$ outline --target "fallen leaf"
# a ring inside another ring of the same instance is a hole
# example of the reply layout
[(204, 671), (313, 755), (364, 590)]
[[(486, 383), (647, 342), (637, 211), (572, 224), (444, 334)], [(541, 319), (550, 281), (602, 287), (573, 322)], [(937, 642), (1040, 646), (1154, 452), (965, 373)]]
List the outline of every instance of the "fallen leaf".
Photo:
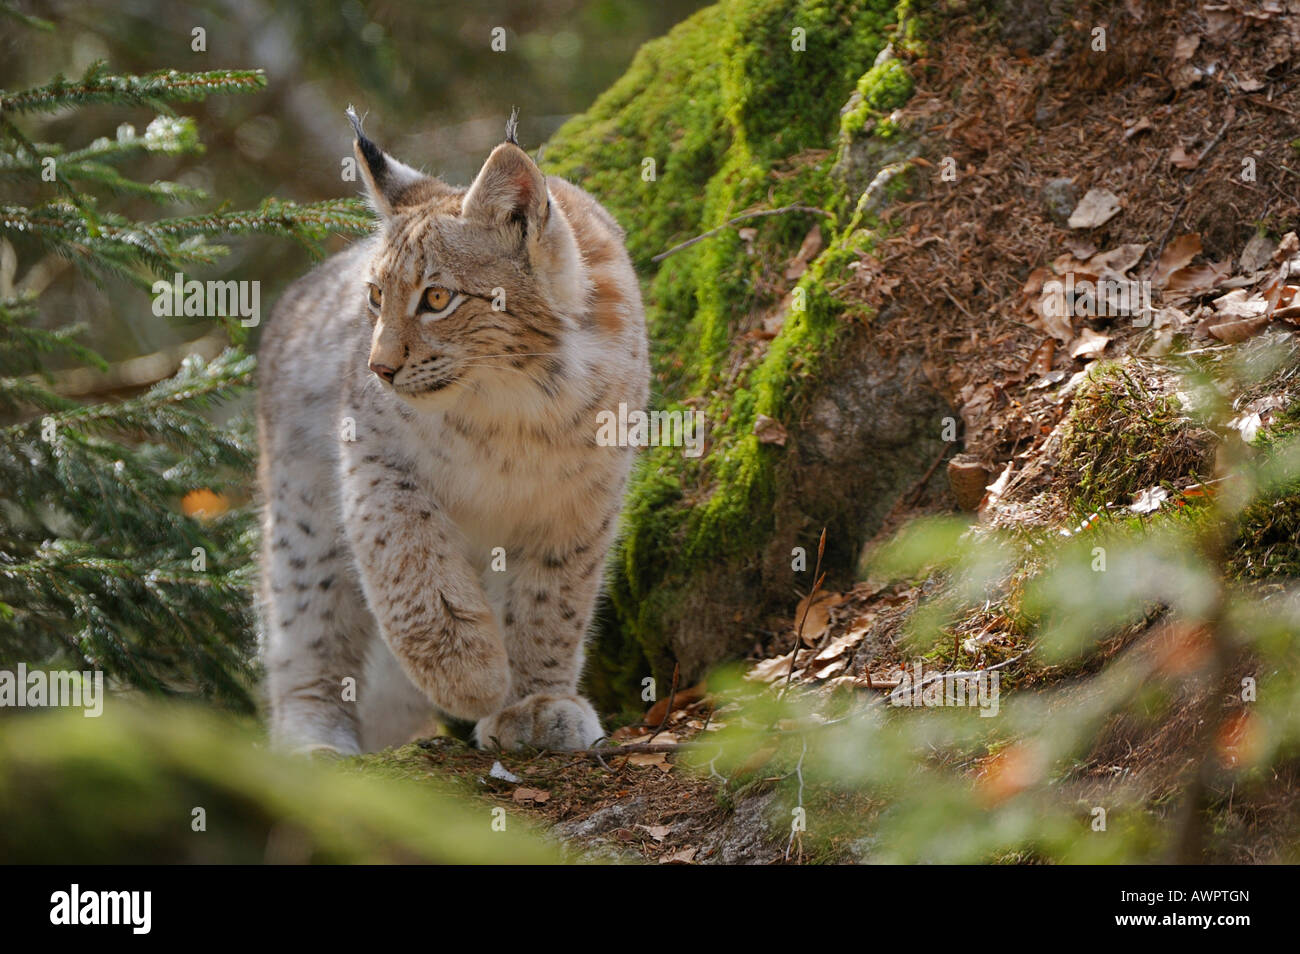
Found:
[(761, 682), (771, 682), (778, 678), (783, 678), (790, 668), (792, 654), (788, 653), (783, 655), (762, 660), (756, 664), (746, 673), (744, 679)]
[(513, 801), (520, 804), (545, 804), (551, 797), (550, 793), (544, 790), (521, 787), (514, 790), (512, 797)]
[(636, 827), (645, 831), (657, 842), (662, 842), (671, 831), (670, 827), (661, 825), (653, 826), (649, 826), (638, 823)]
[(787, 438), (787, 431), (780, 422), (766, 415), (760, 413), (756, 417), (753, 428), (753, 432), (758, 438), (761, 443), (785, 446)]
[(1129, 139), (1143, 132), (1154, 128), (1154, 124), (1147, 117), (1143, 117), (1125, 130), (1124, 135), (1125, 139)]
[(1208, 330), (1209, 334), (1218, 339), (1228, 343), (1238, 343), (1246, 340), (1256, 335), (1268, 325), (1269, 319), (1266, 315), (1256, 318), (1236, 320), (1217, 324), (1209, 326)]
[(1195, 34), (1187, 34), (1177, 38), (1174, 45), (1174, 57), (1175, 61), (1185, 61), (1191, 58), (1196, 51), (1201, 42), (1200, 36)]
[(701, 684), (690, 688), (680, 689), (670, 697), (666, 696), (660, 699), (647, 711), (642, 720), (644, 723), (654, 726), (658, 725), (664, 721), (671, 700), (674, 712), (685, 708), (704, 698), (706, 694), (705, 686)]
[(825, 648), (815, 656), (815, 661), (824, 662), (836, 659), (861, 642), (865, 635), (866, 630), (859, 630), (831, 640)]
[(689, 864), (694, 863), (697, 848), (686, 848), (660, 859), (660, 864)]
[(1022, 376), (1047, 374), (1051, 369), (1056, 345), (1055, 339), (1047, 338), (1033, 351), (1022, 372)]
[(1168, 292), (1180, 292), (1190, 295), (1199, 295), (1215, 290), (1231, 273), (1231, 262), (1210, 263), (1182, 268), (1170, 275), (1164, 286)]
[(1169, 155), (1168, 160), (1171, 164), (1179, 168), (1190, 170), (1196, 168), (1199, 163), (1199, 157), (1196, 155), (1191, 155), (1187, 153), (1182, 145), (1178, 144), (1171, 151)]
[(1186, 233), (1169, 242), (1161, 254), (1152, 276), (1153, 286), (1164, 287), (1171, 274), (1187, 266), (1202, 250), (1202, 242), (1199, 233)]
[[(844, 600), (842, 594), (822, 591), (800, 600), (796, 607), (794, 615), (794, 624), (797, 631), (802, 623), (802, 637), (805, 644), (811, 646), (823, 635), (829, 625), (830, 611)], [(810, 606), (809, 599), (815, 597)], [(806, 621), (804, 615), (806, 609), (807, 613)]]
[(1239, 259), (1239, 267), (1242, 272), (1248, 274), (1256, 272), (1264, 268), (1268, 263), (1277, 249), (1277, 245), (1263, 233), (1256, 233), (1247, 243)]
[(1081, 229), (1098, 227), (1111, 219), (1121, 211), (1121, 205), (1118, 196), (1107, 190), (1099, 188), (1093, 188), (1088, 191), (1069, 217), (1068, 226), (1074, 229)]
[(1072, 358), (1090, 359), (1100, 356), (1111, 339), (1109, 336), (1085, 327), (1081, 331), (1079, 337), (1070, 345), (1069, 353)]
[(978, 509), (978, 515), (982, 518), (999, 502), (1007, 487), (1014, 469), (1014, 460), (1007, 462), (1006, 467), (995, 481), (987, 487), (985, 496)]
[(785, 279), (793, 281), (802, 276), (810, 263), (822, 249), (823, 241), (820, 226), (815, 224), (806, 235), (795, 257), (785, 271)]
[(1225, 317), (1237, 319), (1244, 318), (1252, 318), (1266, 314), (1269, 308), (1268, 300), (1262, 295), (1251, 295), (1244, 289), (1237, 289), (1215, 299), (1211, 303), (1217, 312)]
[(1121, 278), (1139, 262), (1147, 249), (1147, 243), (1132, 243), (1119, 246), (1108, 251), (1097, 253), (1086, 260), (1086, 268), (1091, 272), (1103, 277), (1110, 273)]
[(672, 764), (668, 761), (666, 753), (635, 753), (628, 756), (628, 762), (632, 765), (639, 767), (656, 767), (665, 773), (671, 772)]

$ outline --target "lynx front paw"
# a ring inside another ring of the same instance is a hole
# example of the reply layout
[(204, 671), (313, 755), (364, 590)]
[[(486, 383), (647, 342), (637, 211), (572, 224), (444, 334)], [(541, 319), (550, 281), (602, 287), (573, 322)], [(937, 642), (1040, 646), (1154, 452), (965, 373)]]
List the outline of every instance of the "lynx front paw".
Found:
[(504, 749), (514, 749), (526, 744), (548, 750), (569, 750), (589, 747), (604, 735), (598, 716), (588, 701), (578, 696), (539, 694), (527, 697), (478, 723), (475, 728), (475, 739), (478, 747), (489, 747), (496, 743)]

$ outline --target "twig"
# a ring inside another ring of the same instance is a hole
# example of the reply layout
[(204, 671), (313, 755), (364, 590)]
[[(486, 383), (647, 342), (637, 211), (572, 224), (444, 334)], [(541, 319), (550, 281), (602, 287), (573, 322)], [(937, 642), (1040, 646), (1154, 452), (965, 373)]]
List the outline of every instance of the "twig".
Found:
[(824, 527), (820, 535), (817, 560), (814, 571), (815, 583), (807, 598), (802, 616), (799, 625), (795, 644), (792, 650), (790, 665), (781, 694), (783, 696), (791, 681), (798, 653), (802, 646), (802, 638), (807, 616), (824, 579), (821, 569), (826, 537), (826, 528)]
[(939, 454), (921, 479), (917, 482), (913, 491), (908, 497), (908, 506), (914, 506), (922, 495), (930, 480), (939, 466), (948, 455), (948, 451), (952, 442), (946, 442)]
[(652, 743), (655, 737), (663, 731), (673, 711), (673, 704), (678, 686), (679, 674), (679, 663), (675, 662), (667, 708), (664, 715), (655, 731), (651, 733), (648, 743)]
[(832, 217), (832, 213), (819, 208), (797, 204), (792, 204), (780, 208), (754, 211), (742, 214), (731, 219), (719, 226), (672, 247), (652, 257), (651, 262), (656, 263), (680, 251), (692, 246), (741, 222), (749, 219), (793, 212), (804, 212)]

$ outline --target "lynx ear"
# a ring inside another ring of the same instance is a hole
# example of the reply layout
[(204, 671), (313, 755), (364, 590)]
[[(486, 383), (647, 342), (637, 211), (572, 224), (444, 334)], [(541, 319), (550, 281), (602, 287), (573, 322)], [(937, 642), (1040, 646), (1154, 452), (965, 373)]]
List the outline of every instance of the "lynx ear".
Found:
[[(364, 179), (369, 198), (377, 213), (384, 216), (391, 215), (399, 206), (413, 204), (431, 191), (442, 191), (447, 188), (438, 180), (425, 175), (395, 159), (383, 151), (363, 134), (361, 122), (353, 107), (349, 106), (346, 112), (355, 132), (354, 151)], [(415, 186), (425, 186), (419, 190)]]
[(465, 197), (463, 207), (463, 216), (499, 226), (513, 225), (521, 227), (525, 238), (532, 231), (537, 235), (545, 225), (549, 214), (549, 200), (545, 178), (534, 162), (517, 144), (514, 133), (515, 117), (513, 113), (507, 128), (507, 140), (493, 150)]

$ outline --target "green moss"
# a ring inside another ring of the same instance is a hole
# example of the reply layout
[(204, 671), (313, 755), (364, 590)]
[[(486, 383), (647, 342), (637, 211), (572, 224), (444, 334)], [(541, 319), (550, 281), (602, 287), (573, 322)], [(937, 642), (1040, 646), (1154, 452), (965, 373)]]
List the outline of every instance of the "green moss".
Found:
[[(1236, 536), (1229, 559), (1229, 569), (1235, 576), (1253, 579), (1300, 577), (1300, 476), (1264, 493), (1244, 508), (1238, 519)], [(1288, 452), (1300, 435), (1300, 402), (1294, 402), (1258, 435), (1254, 443), (1267, 456)]]
[[(608, 704), (641, 704), (636, 692), (650, 662), (662, 678), (670, 665), (664, 635), (681, 608), (679, 594), (698, 584), (701, 568), (719, 569), (750, 559), (771, 533), (784, 451), (758, 442), (751, 432), (757, 413), (786, 421), (840, 329), (840, 306), (823, 288), (854, 256), (837, 216), (852, 208), (830, 174), (842, 106), (856, 87), (866, 90), (875, 109), (902, 102), (912, 85), (902, 64), (871, 69), (898, 18), (895, 0), (729, 0), (701, 11), (639, 52), (628, 72), (583, 115), (567, 123), (546, 147), (546, 171), (580, 182), (601, 200), (627, 230), (629, 251), (648, 284), (645, 291), (656, 407), (675, 410), (691, 399), (709, 422), (709, 451), (703, 459), (685, 459), (678, 448), (646, 450), (632, 481), (620, 544), (612, 557), (608, 603), (601, 612), (601, 647), (593, 660), (590, 690)], [(829, 246), (799, 283), (807, 308), (787, 313), (783, 329), (758, 360), (735, 367), (738, 323), (782, 307), (781, 273), (814, 222), (820, 223)], [(795, 213), (753, 219), (748, 241), (729, 228), (654, 265), (650, 258), (743, 212), (793, 204), (817, 206), (834, 217)], [(804, 50), (796, 50), (797, 30), (803, 30)]]
[(850, 135), (860, 133), (870, 121), (876, 120), (876, 134), (882, 134), (887, 115), (903, 105), (914, 91), (912, 77), (904, 64), (895, 58), (871, 68), (862, 77), (857, 86), (858, 99), (855, 106), (842, 118), (842, 130)]
[(1208, 473), (1213, 463), (1213, 436), (1189, 418), (1176, 394), (1165, 393), (1154, 371), (1131, 361), (1123, 363), (1106, 362), (1095, 365), (1077, 391), (1062, 439), (1057, 485), (1068, 502), (1082, 509), (1104, 507), (1111, 503), (1127, 504), (1136, 493), (1156, 485), (1176, 489)]

